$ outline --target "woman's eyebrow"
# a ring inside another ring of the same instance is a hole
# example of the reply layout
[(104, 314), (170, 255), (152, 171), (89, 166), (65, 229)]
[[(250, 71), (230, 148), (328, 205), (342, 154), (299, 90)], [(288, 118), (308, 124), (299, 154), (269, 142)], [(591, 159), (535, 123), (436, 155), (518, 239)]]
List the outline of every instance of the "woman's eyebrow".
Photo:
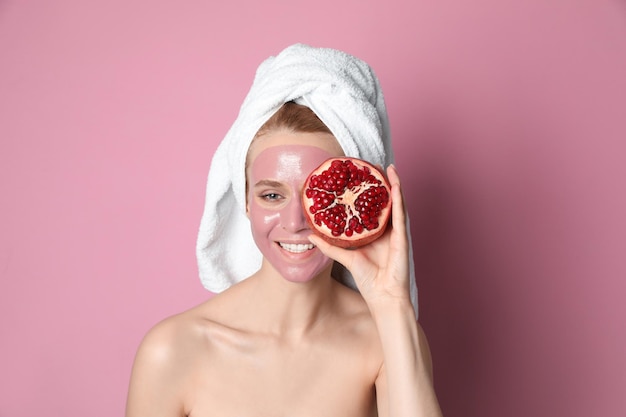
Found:
[(255, 189), (256, 187), (260, 187), (279, 188), (283, 186), (283, 183), (282, 183), (278, 181), (266, 179), (264, 179), (259, 181), (254, 185)]

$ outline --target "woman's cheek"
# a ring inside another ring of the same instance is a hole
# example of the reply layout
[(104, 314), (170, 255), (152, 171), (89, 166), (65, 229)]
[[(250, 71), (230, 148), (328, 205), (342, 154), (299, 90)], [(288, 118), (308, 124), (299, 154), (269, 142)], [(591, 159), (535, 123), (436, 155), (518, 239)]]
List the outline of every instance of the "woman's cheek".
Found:
[[(256, 239), (259, 237), (267, 237), (272, 229), (280, 223), (280, 210), (273, 210), (263, 207), (254, 201), (250, 204), (249, 215), (253, 235)], [(258, 245), (261, 242), (257, 242)]]

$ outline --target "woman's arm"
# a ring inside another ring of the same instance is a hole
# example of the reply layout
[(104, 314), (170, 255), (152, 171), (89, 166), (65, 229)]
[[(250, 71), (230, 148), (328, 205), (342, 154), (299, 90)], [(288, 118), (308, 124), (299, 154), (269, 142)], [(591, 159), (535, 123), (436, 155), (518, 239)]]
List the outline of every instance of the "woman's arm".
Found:
[(441, 416), (441, 411), (433, 388), (432, 369), (429, 347), (424, 333), (414, 318), (414, 310), (410, 304), (406, 306), (400, 305), (373, 313), (382, 344), (384, 360), (376, 382), (379, 411), (380, 417), (421, 416)]
[(382, 417), (437, 417), (442, 415), (433, 387), (429, 347), (424, 334), (416, 319), (410, 299), (409, 280), (409, 247), (405, 211), (399, 178), (395, 167), (391, 166), (386, 170), (391, 185), (392, 205), (392, 224), (381, 238), (362, 248), (354, 250), (347, 250), (332, 246), (315, 236), (311, 236), (310, 240), (315, 244), (328, 256), (343, 264), (352, 274), (361, 294), (367, 303), (378, 330), (383, 351), (383, 364), (376, 384), (379, 404), (379, 412)]
[(176, 359), (180, 354), (176, 344), (175, 326), (166, 320), (150, 330), (142, 342), (136, 355), (132, 371), (126, 407), (126, 417), (177, 417), (185, 415), (183, 408), (181, 396), (181, 361)]

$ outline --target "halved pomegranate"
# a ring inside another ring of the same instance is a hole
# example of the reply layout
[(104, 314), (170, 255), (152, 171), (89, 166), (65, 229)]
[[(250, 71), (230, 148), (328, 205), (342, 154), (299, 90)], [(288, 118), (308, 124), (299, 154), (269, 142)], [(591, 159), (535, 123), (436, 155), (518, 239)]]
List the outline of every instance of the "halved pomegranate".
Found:
[(390, 214), (390, 186), (383, 172), (373, 165), (360, 159), (347, 157), (335, 157), (325, 161), (308, 176), (303, 189), (302, 198), (305, 215), (313, 231), (331, 244), (345, 248), (353, 248), (363, 246), (373, 241), (382, 235), (387, 225)]

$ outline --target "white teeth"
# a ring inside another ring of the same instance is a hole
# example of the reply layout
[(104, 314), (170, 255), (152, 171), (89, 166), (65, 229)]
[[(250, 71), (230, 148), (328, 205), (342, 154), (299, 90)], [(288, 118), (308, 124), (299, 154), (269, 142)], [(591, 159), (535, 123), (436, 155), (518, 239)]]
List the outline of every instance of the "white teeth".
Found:
[(312, 243), (306, 244), (293, 244), (283, 243), (279, 242), (279, 245), (284, 249), (289, 252), (296, 253), (302, 253), (312, 249), (315, 247)]

